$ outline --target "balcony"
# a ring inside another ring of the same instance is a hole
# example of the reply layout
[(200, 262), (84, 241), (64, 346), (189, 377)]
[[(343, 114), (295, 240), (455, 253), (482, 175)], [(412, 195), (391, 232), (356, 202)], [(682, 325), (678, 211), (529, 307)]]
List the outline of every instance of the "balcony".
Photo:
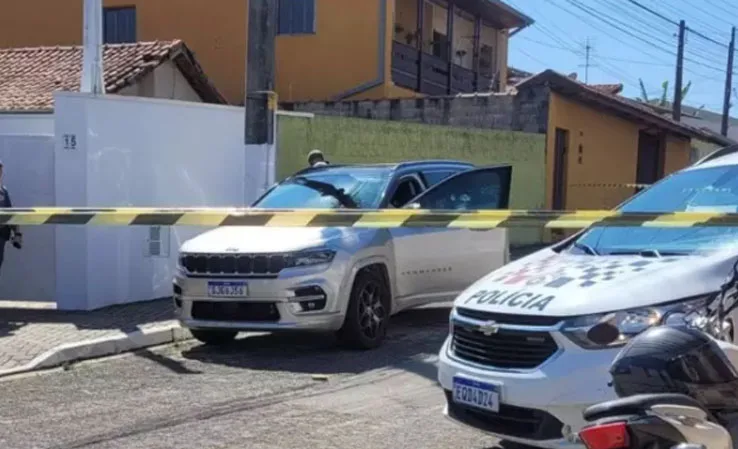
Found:
[(494, 90), (492, 78), (463, 67), (427, 53), (422, 53), (415, 47), (394, 41), (392, 51), (392, 79), (395, 85), (432, 96), (451, 95), (462, 93), (485, 92)]

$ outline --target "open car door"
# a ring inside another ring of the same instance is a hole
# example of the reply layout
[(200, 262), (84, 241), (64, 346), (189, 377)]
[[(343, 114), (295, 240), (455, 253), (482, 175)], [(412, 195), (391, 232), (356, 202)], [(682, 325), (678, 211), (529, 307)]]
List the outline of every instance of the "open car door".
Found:
[[(397, 263), (398, 299), (407, 306), (413, 306), (415, 302), (427, 302), (429, 298), (445, 301), (452, 299), (475, 281), (497, 268), (505, 264), (508, 247), (507, 231), (501, 228), (485, 229), (469, 229), (437, 228), (434, 232), (402, 233), (394, 230), (393, 234), (404, 234), (399, 239), (395, 239), (395, 259)], [(481, 210), (508, 209), (509, 202), (512, 167), (508, 165), (498, 165), (465, 171), (445, 179), (411, 200), (402, 208), (468, 211)]]

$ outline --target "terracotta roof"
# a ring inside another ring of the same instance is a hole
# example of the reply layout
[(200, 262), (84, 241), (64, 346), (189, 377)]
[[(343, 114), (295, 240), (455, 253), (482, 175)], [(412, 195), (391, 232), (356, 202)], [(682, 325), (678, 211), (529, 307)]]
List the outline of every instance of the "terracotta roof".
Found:
[[(79, 91), (83, 54), (81, 46), (59, 46), (54, 47), (18, 48), (0, 49), (0, 110), (9, 111), (47, 111), (53, 109), (53, 91)], [(107, 93), (115, 93), (127, 86), (134, 84), (163, 63), (171, 61), (179, 68), (185, 77), (204, 102), (213, 103), (228, 103), (225, 99), (211, 83), (187, 46), (180, 40), (105, 45), (103, 53), (105, 89)]]
[(685, 137), (696, 138), (722, 146), (724, 140), (716, 138), (715, 134), (674, 120), (658, 113), (649, 107), (637, 101), (583, 84), (567, 76), (551, 70), (546, 70), (519, 83), (515, 88), (519, 91), (537, 85), (545, 85), (555, 92), (624, 117), (629, 120), (645, 123)]
[(593, 89), (609, 94), (614, 95), (621, 93), (623, 89), (623, 84), (589, 84), (588, 86)]

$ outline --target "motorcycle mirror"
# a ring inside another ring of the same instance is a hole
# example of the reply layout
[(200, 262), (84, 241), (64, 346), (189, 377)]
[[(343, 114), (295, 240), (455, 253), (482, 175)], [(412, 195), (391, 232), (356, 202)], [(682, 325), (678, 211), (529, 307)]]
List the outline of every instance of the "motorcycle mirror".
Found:
[(608, 321), (603, 321), (591, 327), (587, 333), (587, 338), (594, 343), (601, 345), (607, 345), (617, 340), (620, 335), (620, 330), (614, 325)]

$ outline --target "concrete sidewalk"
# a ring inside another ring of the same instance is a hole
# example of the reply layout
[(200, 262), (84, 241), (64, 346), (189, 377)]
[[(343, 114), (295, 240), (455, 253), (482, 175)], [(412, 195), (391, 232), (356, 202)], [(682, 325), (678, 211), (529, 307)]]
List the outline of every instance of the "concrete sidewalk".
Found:
[(99, 357), (189, 338), (189, 333), (179, 327), (173, 316), (171, 298), (111, 307), (89, 312), (69, 312), (56, 310), (52, 305), (6, 301), (0, 302), (0, 376), (58, 366), (77, 360)]

